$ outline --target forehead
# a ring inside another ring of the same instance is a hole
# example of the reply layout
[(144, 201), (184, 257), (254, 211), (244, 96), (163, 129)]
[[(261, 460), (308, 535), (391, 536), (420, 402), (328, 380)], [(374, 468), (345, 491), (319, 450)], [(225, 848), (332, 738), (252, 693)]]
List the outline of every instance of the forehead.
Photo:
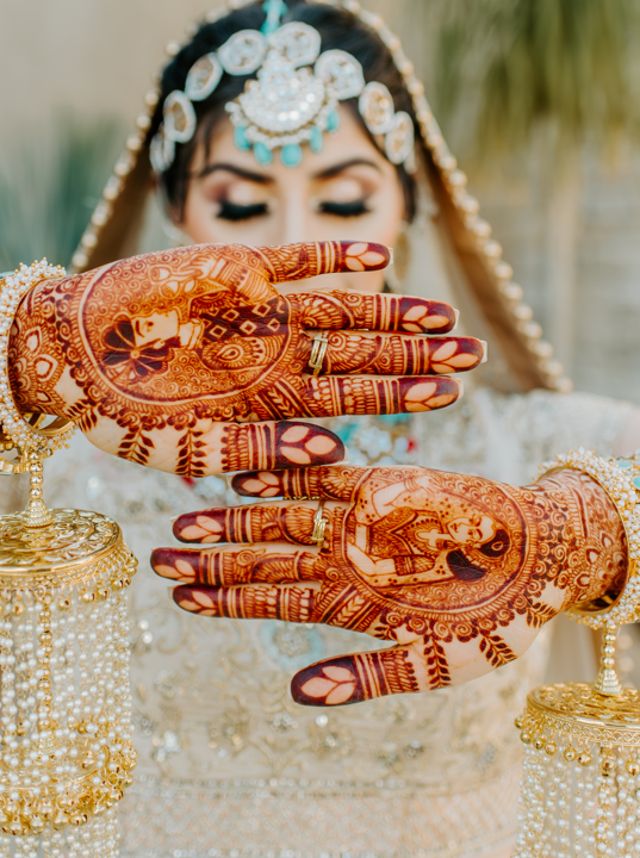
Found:
[(340, 105), (338, 109), (340, 121), (337, 131), (324, 133), (322, 151), (315, 153), (307, 145), (303, 145), (303, 159), (298, 167), (287, 167), (280, 162), (279, 150), (275, 150), (272, 163), (265, 166), (259, 164), (252, 152), (239, 149), (234, 142), (234, 130), (231, 122), (225, 116), (216, 124), (210, 139), (208, 153), (202, 141), (196, 147), (190, 170), (196, 173), (208, 165), (223, 162), (266, 175), (277, 181), (291, 181), (294, 176), (312, 177), (339, 163), (357, 158), (363, 158), (376, 164), (384, 175), (395, 176), (395, 169), (373, 143), (365, 130), (348, 107)]

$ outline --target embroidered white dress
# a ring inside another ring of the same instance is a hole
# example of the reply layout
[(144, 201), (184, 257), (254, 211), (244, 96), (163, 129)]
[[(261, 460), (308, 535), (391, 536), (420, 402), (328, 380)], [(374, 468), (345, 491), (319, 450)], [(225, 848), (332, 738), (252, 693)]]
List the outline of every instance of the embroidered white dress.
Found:
[[(135, 781), (122, 804), (123, 858), (204, 858), (213, 856), (303, 858), (406, 858), (410, 856), (508, 856), (515, 826), (520, 754), (513, 722), (527, 690), (542, 679), (549, 652), (549, 635), (545, 632), (522, 659), (465, 686), (417, 695), (402, 695), (338, 709), (304, 708), (290, 701), (288, 679), (296, 669), (330, 654), (380, 646), (378, 641), (341, 630), (268, 621), (215, 620), (187, 615), (174, 606), (165, 583), (152, 574), (147, 559), (153, 546), (171, 543), (170, 523), (175, 514), (236, 499), (223, 478), (208, 478), (193, 488), (177, 477), (145, 469), (103, 454), (78, 434), (69, 450), (57, 455), (48, 467), (47, 496), (51, 505), (93, 508), (118, 519), (141, 564), (131, 593), (133, 685), (136, 737), (140, 758)], [(446, 412), (414, 418), (374, 418), (337, 421), (353, 464), (409, 463), (477, 473), (518, 484), (533, 479), (537, 466), (550, 455), (580, 444), (607, 452), (627, 417), (629, 406), (585, 395), (560, 396), (544, 392), (505, 397), (480, 389)]]

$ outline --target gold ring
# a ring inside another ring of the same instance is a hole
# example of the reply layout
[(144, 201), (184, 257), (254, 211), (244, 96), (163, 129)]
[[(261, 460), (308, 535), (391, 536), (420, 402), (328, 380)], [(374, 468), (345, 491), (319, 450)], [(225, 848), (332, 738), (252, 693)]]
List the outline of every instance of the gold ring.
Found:
[(313, 520), (313, 527), (311, 537), (312, 541), (314, 542), (321, 548), (324, 541), (325, 533), (328, 522), (324, 515), (324, 501), (320, 501), (318, 508), (315, 513)]
[(308, 364), (314, 376), (317, 376), (322, 370), (323, 364), (328, 348), (329, 338), (327, 334), (317, 334), (312, 341), (311, 351)]

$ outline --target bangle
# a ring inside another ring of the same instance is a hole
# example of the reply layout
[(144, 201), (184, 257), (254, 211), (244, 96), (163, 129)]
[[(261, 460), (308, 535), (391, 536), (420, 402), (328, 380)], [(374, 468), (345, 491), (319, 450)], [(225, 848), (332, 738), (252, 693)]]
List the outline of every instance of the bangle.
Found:
[(626, 580), (620, 594), (606, 594), (590, 603), (570, 608), (567, 613), (593, 629), (618, 626), (637, 621), (640, 617), (640, 463), (636, 458), (624, 459), (605, 459), (581, 448), (566, 454), (560, 455), (552, 462), (544, 465), (539, 477), (561, 469), (570, 469), (585, 473), (598, 483), (607, 494), (614, 505), (621, 519), (627, 539), (628, 561)]
[[(64, 418), (56, 418), (47, 426), (41, 427), (42, 415), (22, 415), (15, 404), (9, 383), (8, 356), (10, 331), (19, 305), (26, 293), (44, 279), (62, 278), (67, 274), (61, 266), (50, 266), (45, 258), (29, 266), (23, 265), (0, 281), (0, 474), (17, 473), (26, 470), (26, 451), (32, 451), (43, 457), (49, 455), (67, 443), (75, 428), (73, 424)], [(15, 448), (18, 452), (18, 460), (11, 460), (3, 457), (1, 453)]]

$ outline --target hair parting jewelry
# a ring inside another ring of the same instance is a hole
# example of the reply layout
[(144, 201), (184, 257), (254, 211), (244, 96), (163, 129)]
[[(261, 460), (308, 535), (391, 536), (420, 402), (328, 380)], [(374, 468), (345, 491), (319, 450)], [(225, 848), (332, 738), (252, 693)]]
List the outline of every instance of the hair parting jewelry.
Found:
[(224, 75), (249, 77), (241, 94), (224, 106), (235, 129), (234, 137), (238, 149), (252, 150), (257, 160), (264, 165), (271, 163), (274, 151), (278, 148), (283, 165), (296, 167), (302, 159), (302, 144), (308, 144), (313, 151), (321, 151), (324, 132), (334, 132), (339, 126), (337, 107), (341, 101), (357, 98), (359, 113), (371, 134), (378, 140), (388, 161), (412, 171), (415, 167), (413, 119), (406, 111), (395, 111), (393, 98), (387, 86), (377, 81), (365, 82), (364, 71), (359, 61), (346, 51), (335, 49), (321, 52), (321, 35), (313, 26), (297, 20), (280, 25), (280, 18), (286, 7), (281, 3), (275, 17), (268, 12), (263, 30), (247, 29), (234, 32), (221, 47), (198, 58), (187, 74), (184, 89), (171, 91), (164, 100), (162, 124), (150, 143), (150, 158), (154, 171), (159, 174), (167, 170), (175, 159), (176, 145), (190, 141), (197, 128), (197, 117), (192, 103), (206, 99), (215, 91)]
[(0, 473), (15, 473), (26, 469), (22, 453), (29, 449), (34, 449), (42, 456), (47, 456), (66, 444), (75, 428), (73, 424), (61, 418), (54, 420), (47, 428), (38, 429), (38, 419), (30, 419), (21, 415), (14, 403), (10, 387), (8, 369), (8, 357), (9, 337), (15, 314), (20, 303), (28, 291), (44, 280), (64, 277), (66, 273), (62, 267), (49, 265), (45, 258), (28, 266), (23, 264), (16, 271), (0, 280), (0, 453), (16, 447), (19, 452), (18, 460), (9, 460), (0, 455)]

